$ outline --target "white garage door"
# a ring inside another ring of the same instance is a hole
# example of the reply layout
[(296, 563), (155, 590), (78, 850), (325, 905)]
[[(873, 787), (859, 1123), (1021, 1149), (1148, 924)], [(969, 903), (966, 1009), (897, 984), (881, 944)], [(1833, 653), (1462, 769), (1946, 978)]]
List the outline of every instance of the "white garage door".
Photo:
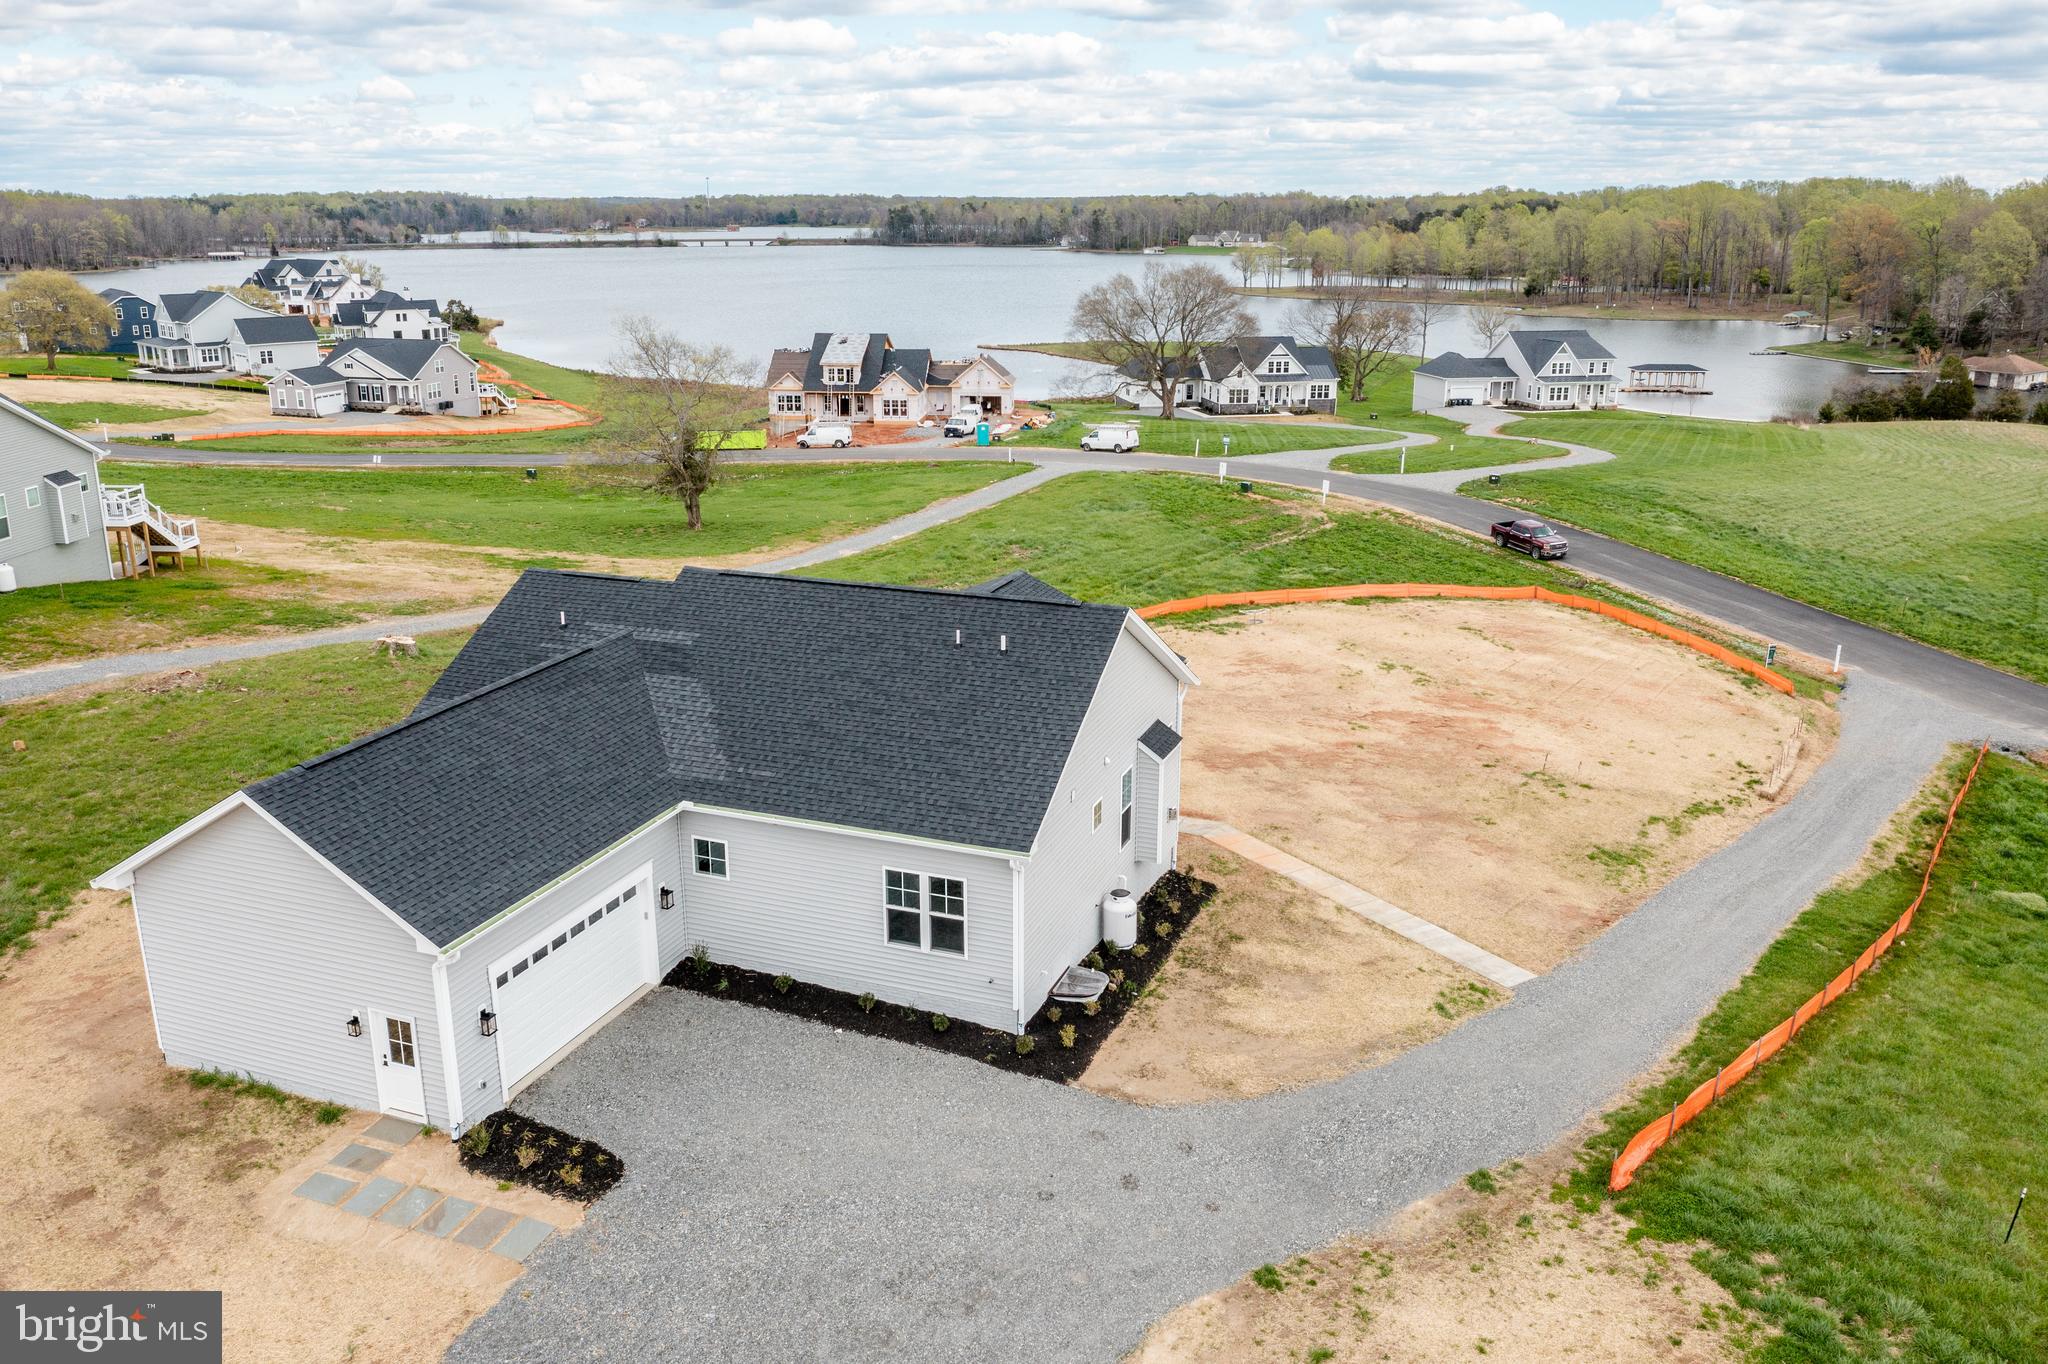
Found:
[(651, 868), (643, 867), (532, 938), (516, 953), (497, 961), (491, 969), (501, 1071), (508, 1091), (653, 976)]
[(330, 416), (339, 414), (344, 409), (344, 394), (338, 391), (316, 395), (314, 401), (316, 416)]

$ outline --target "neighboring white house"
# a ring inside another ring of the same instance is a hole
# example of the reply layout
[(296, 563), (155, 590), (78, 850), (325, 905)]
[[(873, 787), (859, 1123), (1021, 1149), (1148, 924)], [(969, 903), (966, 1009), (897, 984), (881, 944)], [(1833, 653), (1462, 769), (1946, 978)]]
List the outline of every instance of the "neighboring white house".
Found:
[[(1327, 348), (1301, 343), (1292, 336), (1239, 336), (1181, 359), (1175, 368), (1175, 404), (1215, 413), (1251, 413), (1285, 411), (1335, 412), (1338, 374)], [(1158, 406), (1158, 398), (1138, 376), (1142, 373), (1135, 364), (1123, 367), (1115, 395), (1118, 400), (1137, 407)]]
[(933, 360), (928, 349), (898, 349), (886, 333), (820, 333), (808, 349), (776, 349), (772, 354), (765, 382), (770, 399), (771, 428), (779, 434), (824, 417), (860, 422), (916, 422), (966, 411), (1008, 415), (1014, 408), (1014, 376), (986, 353), (958, 361)]
[(2048, 366), (2027, 357), (2008, 352), (2000, 355), (1969, 357), (1963, 361), (1974, 386), (1992, 389), (2008, 389), (2024, 391), (2048, 387)]
[(228, 369), (233, 365), (237, 348), (235, 323), (244, 320), (277, 318), (277, 314), (251, 304), (220, 290), (164, 294), (156, 309), (156, 335), (143, 337), (136, 342), (139, 365), (155, 370), (181, 372), (202, 372)]
[(369, 297), (341, 305), (333, 311), (332, 324), (338, 336), (359, 338), (446, 340), (453, 336), (452, 327), (441, 317), (436, 300), (414, 300), (388, 290), (378, 290)]
[(478, 383), (478, 364), (452, 341), (436, 340), (363, 339), (342, 341), (328, 355), (323, 365), (347, 381), (347, 407), (357, 410), (408, 410), (468, 417), (482, 416), (486, 398), (496, 392), (495, 387)]
[(347, 382), (343, 375), (322, 363), (280, 372), (266, 383), (272, 412), (279, 416), (332, 417), (348, 409)]
[(406, 721), (244, 789), (120, 863), (93, 884), (131, 890), (159, 1044), (168, 1064), (241, 1073), (310, 1096), (404, 1115), (456, 1132), (491, 1112), (700, 946), (716, 960), (1018, 1032), (1027, 1027), (1057, 979), (1102, 939), (1100, 901), (1119, 886), (1141, 894), (1176, 860), (1182, 699), (1196, 678), (1145, 622), (1124, 608), (1077, 602), (1022, 572), (958, 592), (691, 568), (671, 582), (548, 570), (525, 573)]
[(1414, 371), (1412, 405), (1418, 410), (1468, 405), (1496, 405), (1546, 409), (1586, 409), (1614, 406), (1623, 382), (1614, 355), (1583, 329), (1512, 330), (1480, 358), (1449, 351), (1428, 360)]
[[(243, 282), (265, 289), (277, 298), (287, 314), (304, 314), (328, 311), (344, 298), (339, 297), (349, 292), (346, 286), (356, 277), (338, 259), (325, 257), (303, 258), (278, 257), (265, 261)], [(362, 286), (364, 297), (372, 291)]]
[(318, 338), (309, 319), (303, 315), (283, 316), (266, 314), (258, 317), (235, 319), (228, 337), (230, 348), (229, 367), (238, 372), (262, 376), (275, 375), (283, 370), (320, 363), (320, 352)]
[(153, 570), (158, 559), (175, 559), (200, 550), (198, 522), (171, 516), (148, 500), (143, 485), (105, 486), (99, 480), (97, 447), (0, 396), (0, 565), (9, 569), (15, 588), (74, 582), (101, 581)]

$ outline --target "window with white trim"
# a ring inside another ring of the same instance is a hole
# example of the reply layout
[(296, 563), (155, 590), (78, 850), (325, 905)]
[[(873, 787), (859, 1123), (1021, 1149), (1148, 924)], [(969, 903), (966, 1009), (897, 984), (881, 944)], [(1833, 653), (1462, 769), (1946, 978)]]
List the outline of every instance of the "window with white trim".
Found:
[(1091, 831), (1098, 830), (1102, 827), (1104, 816), (1104, 803), (1101, 799), (1093, 803), (1092, 810)]
[(693, 865), (697, 874), (724, 879), (728, 877), (728, 855), (727, 844), (723, 841), (696, 837), (693, 841)]
[(849, 384), (855, 381), (856, 375), (856, 369), (849, 367), (835, 367), (825, 367), (824, 372), (825, 382), (837, 384)]
[(885, 417), (908, 418), (908, 400), (901, 398), (883, 398), (881, 402), (881, 415)]
[(0, 542), (10, 538), (11, 533), (6, 495), (0, 493)]
[(965, 955), (965, 914), (964, 883), (958, 878), (925, 875), (900, 869), (885, 869), (885, 937), (890, 944), (955, 955)]
[(1134, 769), (1126, 768), (1122, 775), (1120, 785), (1120, 845), (1127, 846), (1131, 843), (1133, 831), (1134, 789)]
[(31, 511), (41, 508), (41, 494), (39, 485), (31, 484), (24, 488), (24, 502), (26, 509)]
[(1309, 400), (1329, 400), (1332, 396), (1332, 384), (1311, 384), (1309, 388)]
[(786, 392), (775, 394), (775, 410), (779, 413), (802, 413), (804, 396), (801, 392)]
[(270, 349), (263, 349), (258, 351), (258, 363), (262, 365), (269, 365), (274, 364), (274, 351)]
[(1248, 387), (1234, 387), (1227, 390), (1226, 397), (1226, 402), (1235, 405), (1247, 404), (1250, 400), (1250, 391)]
[(1283, 357), (1268, 358), (1265, 366), (1266, 374), (1283, 374), (1288, 372), (1290, 368), (1288, 361)]

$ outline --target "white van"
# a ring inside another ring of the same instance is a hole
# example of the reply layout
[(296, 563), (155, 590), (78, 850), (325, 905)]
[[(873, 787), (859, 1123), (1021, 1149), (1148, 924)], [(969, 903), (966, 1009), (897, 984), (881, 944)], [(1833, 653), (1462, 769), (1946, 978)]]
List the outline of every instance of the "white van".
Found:
[(1135, 422), (1101, 423), (1087, 431), (1080, 443), (1080, 448), (1085, 451), (1107, 451), (1123, 453), (1137, 449), (1139, 442), (1139, 428)]
[(798, 437), (797, 446), (808, 449), (823, 446), (835, 448), (845, 448), (853, 444), (853, 434), (849, 423), (821, 421), (815, 423), (804, 433)]

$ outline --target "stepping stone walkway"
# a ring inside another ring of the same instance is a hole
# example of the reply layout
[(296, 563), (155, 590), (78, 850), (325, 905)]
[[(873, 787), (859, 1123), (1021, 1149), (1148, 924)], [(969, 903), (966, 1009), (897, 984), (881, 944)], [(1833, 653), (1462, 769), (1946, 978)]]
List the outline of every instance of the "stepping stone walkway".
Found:
[[(377, 1175), (363, 1182), (325, 1171), (310, 1175), (294, 1192), (295, 1196), (387, 1225), (397, 1226), (522, 1263), (557, 1230), (546, 1221), (444, 1194), (424, 1185), (409, 1186), (392, 1178)], [(331, 1167), (358, 1175), (370, 1175), (390, 1158), (391, 1152), (357, 1142), (351, 1143), (328, 1162)], [(360, 1134), (362, 1138), (401, 1146), (421, 1133), (419, 1124), (385, 1117)]]

